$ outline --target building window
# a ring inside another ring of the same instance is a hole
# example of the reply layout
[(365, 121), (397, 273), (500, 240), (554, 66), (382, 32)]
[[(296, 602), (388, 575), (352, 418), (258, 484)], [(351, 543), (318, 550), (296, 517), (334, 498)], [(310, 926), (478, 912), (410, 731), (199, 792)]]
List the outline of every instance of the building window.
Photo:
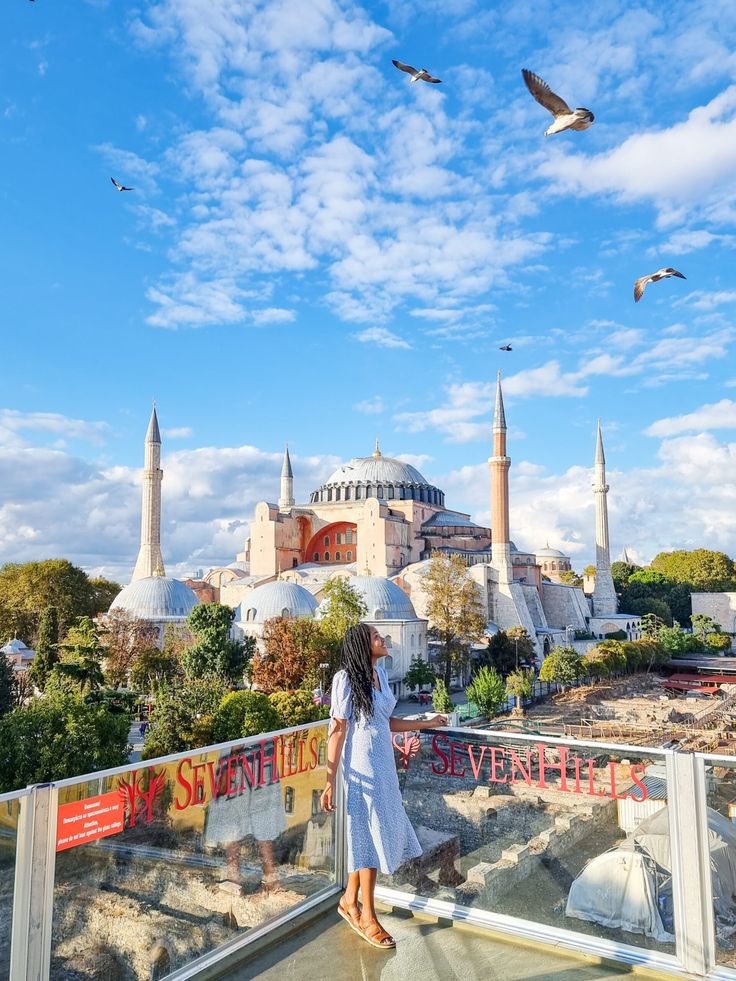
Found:
[(353, 541), (353, 532), (350, 528), (346, 530), (345, 539), (345, 540), (347, 544), (351, 544)]
[(383, 620), (385, 618), (383, 609), (378, 608), (374, 610), (374, 614), (373, 619), (377, 621)]
[(386, 636), (384, 639), (386, 649), (391, 649), (393, 645), (391, 636)]
[(283, 618), (288, 618), (291, 616), (291, 612), (289, 608), (283, 608), (281, 612), (282, 619)]
[(360, 499), (364, 498), (365, 494), (365, 488), (359, 485), (356, 489), (356, 499)]
[(322, 739), (319, 744), (318, 755), (318, 765), (324, 765), (326, 761), (326, 740)]
[(319, 562), (319, 553), (317, 552), (316, 551), (313, 555), (313, 561), (315, 562)]
[(325, 562), (329, 562), (330, 560), (330, 555), (329, 551), (325, 551), (324, 556), (324, 560)]
[(335, 500), (338, 501), (341, 499), (341, 488), (337, 487), (335, 491)]
[(347, 501), (351, 499), (351, 489), (348, 485), (345, 489), (344, 499)]
[(321, 791), (317, 790), (313, 790), (312, 793), (312, 811), (311, 809), (312, 816), (315, 816), (321, 812)]
[(393, 499), (395, 495), (395, 489), (393, 485), (389, 485), (388, 490), (388, 497), (389, 499)]
[(341, 561), (341, 553), (339, 550), (335, 552), (335, 560), (337, 561)]
[(416, 639), (414, 634), (412, 633), (410, 637), (410, 647), (414, 649), (415, 645)]
[(352, 551), (348, 550), (346, 554), (346, 561), (351, 563), (352, 559)]
[(332, 501), (332, 490), (330, 487), (327, 492), (327, 501), (330, 502)]
[(323, 540), (323, 544), (326, 546), (329, 546), (330, 542), (330, 540), (329, 536), (324, 536)]
[(285, 789), (284, 806), (286, 814), (294, 814), (294, 801), (295, 795), (293, 787), (287, 786)]
[(377, 497), (381, 499), (384, 497), (384, 489), (382, 485), (377, 486)]
[(336, 544), (341, 544), (342, 542), (342, 534), (337, 532), (336, 537)]

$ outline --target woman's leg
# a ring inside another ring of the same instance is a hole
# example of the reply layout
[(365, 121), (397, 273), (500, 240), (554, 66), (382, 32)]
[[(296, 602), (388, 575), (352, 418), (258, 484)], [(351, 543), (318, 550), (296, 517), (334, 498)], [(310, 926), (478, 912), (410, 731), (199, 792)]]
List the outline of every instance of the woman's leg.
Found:
[(381, 926), (377, 919), (374, 903), (374, 893), (377, 875), (377, 868), (365, 868), (359, 870), (362, 910), (360, 918), (360, 925), (365, 935), (369, 937), (372, 941), (388, 948), (395, 946), (395, 941)]

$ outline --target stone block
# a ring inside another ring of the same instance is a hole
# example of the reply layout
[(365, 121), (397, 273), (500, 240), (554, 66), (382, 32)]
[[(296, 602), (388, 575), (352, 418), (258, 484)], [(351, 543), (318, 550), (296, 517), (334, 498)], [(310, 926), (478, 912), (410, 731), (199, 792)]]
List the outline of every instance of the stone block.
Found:
[(501, 851), (501, 860), (511, 862), (515, 864), (529, 855), (529, 849), (527, 845), (517, 844)]

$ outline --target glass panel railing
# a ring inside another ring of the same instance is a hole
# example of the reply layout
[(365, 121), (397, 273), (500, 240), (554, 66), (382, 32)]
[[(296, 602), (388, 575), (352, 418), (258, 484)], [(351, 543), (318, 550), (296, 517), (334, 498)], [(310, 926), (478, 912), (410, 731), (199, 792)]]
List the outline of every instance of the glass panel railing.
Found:
[(11, 934), (14, 904), (14, 890), (17, 837), (20, 809), (28, 795), (24, 792), (0, 795), (0, 981), (5, 981), (9, 978)]
[(319, 794), (326, 781), (326, 724), (317, 724), (299, 730), (256, 737), (241, 742), (152, 761), (83, 780), (59, 783), (51, 977), (87, 977), (161, 978), (233, 939), (297, 907), (335, 882), (335, 834), (333, 816), (319, 811)]
[(542, 925), (670, 954), (675, 952), (670, 831), (665, 754), (653, 750), (616, 747), (539, 737), (464, 730), (423, 732), (418, 756), (402, 755), (403, 736), (397, 736), (399, 779), (405, 806), (424, 851), (422, 857), (404, 865), (391, 876), (379, 876), (380, 885), (475, 910), (527, 920)]
[(715, 954), (716, 964), (729, 970), (729, 974), (736, 979), (736, 758), (704, 755), (707, 811), (707, 818), (715, 933)]

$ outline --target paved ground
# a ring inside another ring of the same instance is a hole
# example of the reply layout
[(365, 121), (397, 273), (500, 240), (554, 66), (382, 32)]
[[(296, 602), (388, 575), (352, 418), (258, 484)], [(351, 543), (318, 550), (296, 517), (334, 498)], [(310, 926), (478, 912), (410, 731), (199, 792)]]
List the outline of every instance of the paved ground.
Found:
[(630, 971), (591, 964), (574, 958), (554, 955), (544, 950), (497, 942), (477, 932), (457, 928), (447, 923), (427, 922), (413, 917), (410, 913), (398, 910), (391, 914), (380, 914), (380, 920), (398, 942), (394, 951), (375, 950), (363, 941), (332, 911), (301, 931), (226, 976), (231, 981), (246, 981), (257, 978), (263, 981), (391, 981), (582, 981), (621, 981)]
[(132, 748), (127, 760), (132, 763), (140, 761), (141, 757), (141, 753), (143, 746), (143, 739), (140, 734), (140, 723), (135, 721), (130, 728), (128, 740)]

